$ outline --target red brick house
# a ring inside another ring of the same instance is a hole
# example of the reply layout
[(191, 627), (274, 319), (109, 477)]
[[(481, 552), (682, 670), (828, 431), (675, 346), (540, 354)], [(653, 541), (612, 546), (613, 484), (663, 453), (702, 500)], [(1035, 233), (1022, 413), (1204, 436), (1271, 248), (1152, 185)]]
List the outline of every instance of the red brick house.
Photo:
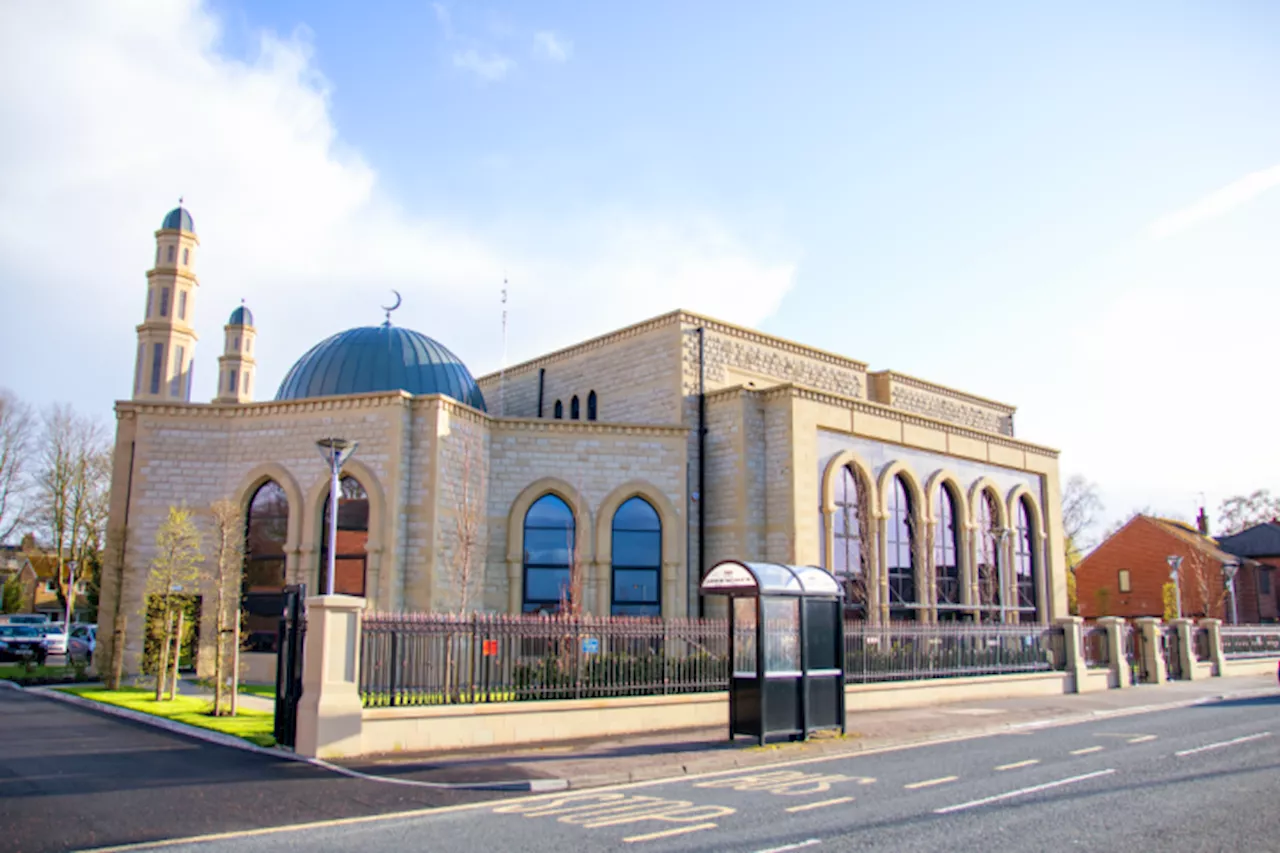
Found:
[(1257, 570), (1257, 561), (1227, 553), (1215, 540), (1185, 522), (1137, 515), (1092, 551), (1076, 568), (1077, 597), (1080, 616), (1091, 620), (1101, 616), (1140, 617), (1164, 617), (1164, 585), (1170, 581), (1170, 555), (1183, 558), (1179, 572), (1183, 617), (1198, 618), (1208, 616), (1229, 620), (1230, 607), (1224, 565), (1237, 568), (1237, 603), (1239, 623), (1259, 622), (1258, 610), (1240, 594), (1240, 577)]
[[(1236, 577), (1237, 603), (1241, 623), (1259, 622), (1272, 624), (1280, 619), (1280, 604), (1277, 600), (1275, 573), (1280, 566), (1280, 522), (1273, 520), (1250, 528), (1230, 536), (1221, 537), (1218, 541), (1220, 549), (1241, 558), (1246, 565)], [(1246, 614), (1256, 614), (1257, 618), (1246, 618)]]

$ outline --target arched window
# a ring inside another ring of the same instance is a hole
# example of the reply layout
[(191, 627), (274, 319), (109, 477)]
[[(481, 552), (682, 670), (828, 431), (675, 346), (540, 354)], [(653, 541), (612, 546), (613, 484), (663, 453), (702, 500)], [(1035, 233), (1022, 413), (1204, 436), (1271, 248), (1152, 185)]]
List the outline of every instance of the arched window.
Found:
[(189, 265), (189, 249), (184, 247), (183, 252), (183, 257), (182, 264), (185, 266)]
[[(352, 476), (344, 475), (340, 481), (337, 521), (337, 547), (335, 552), (334, 593), (364, 597), (366, 590), (368, 525), (369, 521), (369, 501), (367, 493), (361, 483)], [(330, 495), (326, 488), (323, 500), (322, 518), (320, 532), (321, 540), (318, 589), (319, 594), (328, 594), (327, 586)]]
[(596, 392), (593, 390), (589, 392), (587, 399), (587, 420), (594, 421), (597, 419), (597, 397)]
[(563, 405), (560, 400), (556, 400), (554, 404), (554, 415), (553, 415), (555, 419), (563, 419)]
[(181, 290), (178, 294), (178, 317), (185, 320), (186, 316), (187, 302), (187, 290)]
[(984, 621), (1000, 621), (999, 607), (1004, 601), (999, 581), (1000, 537), (1000, 519), (997, 499), (990, 490), (984, 490), (980, 498), (977, 509), (976, 528), (978, 551), (977, 579), (981, 617)]
[(937, 616), (940, 621), (953, 620), (959, 618), (959, 611), (956, 607), (960, 602), (959, 566), (958, 562), (959, 542), (954, 496), (948, 487), (940, 483), (936, 497), (937, 521), (934, 552), (936, 583)]
[(869, 508), (863, 481), (851, 466), (843, 466), (837, 475), (834, 486), (833, 549), (828, 568), (844, 587), (846, 615), (851, 618), (865, 618), (867, 598), (866, 581), (868, 574), (868, 551), (864, 550), (862, 543), (863, 531), (870, 531)]
[(1017, 535), (1015, 546), (1014, 562), (1019, 613), (1019, 618), (1034, 622), (1037, 595), (1034, 571), (1034, 528), (1031, 520), (1032, 516), (1027, 497), (1019, 499), (1018, 508)]
[(902, 476), (894, 476), (888, 509), (887, 563), (889, 587), (890, 618), (908, 620), (917, 618), (915, 609), (909, 606), (916, 602), (914, 551), (915, 538), (913, 510), (906, 483)]
[(159, 310), (159, 315), (162, 317), (167, 317), (169, 312), (169, 305), (170, 301), (169, 288), (165, 287), (162, 287), (161, 292)]
[(578, 396), (574, 395), (571, 400), (570, 407), (570, 419), (577, 420), (580, 418), (580, 404)]
[(571, 583), (571, 566), (574, 555), (575, 537), (575, 522), (571, 508), (558, 496), (550, 493), (542, 496), (531, 505), (525, 516), (523, 543), (523, 612), (557, 612), (563, 602), (569, 602), (572, 596)]
[(653, 506), (642, 497), (636, 496), (625, 501), (614, 514), (612, 525), (612, 615), (660, 617), (662, 529), (659, 516)]
[(275, 651), (279, 616), (281, 609), (281, 593), (286, 582), (286, 551), (289, 507), (287, 497), (282, 487), (275, 480), (267, 480), (252, 494), (246, 514), (244, 572), (242, 579), (242, 592), (248, 648), (255, 651)]
[(167, 263), (173, 263), (175, 259), (175, 247), (171, 245), (167, 247)]

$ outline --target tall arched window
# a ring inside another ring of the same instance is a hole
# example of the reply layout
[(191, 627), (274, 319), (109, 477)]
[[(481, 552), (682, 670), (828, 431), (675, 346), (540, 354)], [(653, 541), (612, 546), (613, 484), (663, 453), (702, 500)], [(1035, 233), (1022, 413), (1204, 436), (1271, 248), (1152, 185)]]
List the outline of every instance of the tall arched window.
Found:
[(642, 497), (635, 496), (622, 503), (614, 515), (612, 523), (612, 615), (643, 616), (661, 616), (661, 575), (662, 531), (660, 518), (652, 505)]
[(574, 395), (571, 400), (570, 407), (570, 419), (576, 420), (580, 419), (580, 404), (578, 396)]
[(975, 534), (977, 538), (977, 580), (981, 618), (985, 621), (1000, 621), (999, 607), (1003, 602), (1003, 594), (999, 585), (1000, 535), (1000, 519), (997, 499), (990, 490), (984, 490), (978, 502)]
[(282, 605), (280, 595), (286, 582), (286, 550), (289, 507), (287, 497), (282, 487), (274, 480), (267, 480), (252, 494), (246, 514), (244, 569), (241, 583), (248, 648), (255, 651), (276, 651), (278, 620)]
[(851, 618), (865, 618), (867, 599), (866, 580), (868, 576), (868, 563), (869, 551), (863, 548), (863, 532), (870, 531), (869, 506), (863, 481), (851, 466), (843, 466), (837, 475), (834, 487), (834, 507), (832, 539), (833, 552), (827, 566), (844, 588), (846, 615)]
[(563, 406), (562, 401), (557, 399), (554, 404), (553, 411), (553, 417), (556, 419), (563, 419)]
[(909, 606), (916, 602), (914, 554), (914, 521), (910, 496), (902, 475), (894, 476), (888, 509), (888, 534), (886, 544), (890, 613), (890, 619), (914, 620), (917, 616), (915, 609)]
[(175, 247), (171, 245), (167, 247), (167, 263), (173, 263), (175, 259)]
[(569, 602), (572, 596), (570, 571), (575, 545), (575, 525), (573, 513), (565, 501), (558, 496), (550, 493), (541, 497), (531, 505), (525, 516), (523, 540), (523, 612), (557, 612), (563, 602)]
[[(364, 487), (353, 476), (345, 475), (340, 480), (337, 521), (337, 547), (335, 552), (334, 593), (361, 596), (366, 595), (367, 551), (369, 512), (369, 499)], [(318, 591), (327, 595), (327, 580), (330, 496), (327, 489), (323, 499)]]
[(1024, 496), (1018, 504), (1017, 536), (1015, 544), (1015, 571), (1019, 612), (1019, 619), (1035, 620), (1036, 592), (1034, 569), (1034, 531), (1028, 499)]
[(593, 390), (589, 392), (587, 399), (587, 420), (594, 421), (597, 419), (597, 397), (596, 392)]
[(189, 248), (183, 248), (182, 263), (185, 266), (189, 265)]
[(954, 620), (959, 617), (960, 590), (958, 557), (959, 551), (959, 539), (954, 496), (948, 487), (940, 483), (936, 497), (937, 515), (934, 554), (936, 580), (937, 618), (941, 621)]

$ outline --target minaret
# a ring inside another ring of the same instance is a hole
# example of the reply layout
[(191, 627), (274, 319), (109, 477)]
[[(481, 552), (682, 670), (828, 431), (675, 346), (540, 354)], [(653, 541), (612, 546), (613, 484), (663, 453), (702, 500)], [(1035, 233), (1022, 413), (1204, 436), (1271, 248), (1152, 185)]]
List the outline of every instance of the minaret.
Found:
[(253, 354), (253, 341), (256, 336), (252, 313), (243, 304), (231, 313), (225, 329), (224, 354), (219, 357), (219, 384), (214, 403), (247, 403), (252, 401), (252, 386), (256, 364)]
[(198, 282), (194, 273), (195, 251), (199, 243), (191, 215), (181, 205), (167, 214), (156, 235), (156, 258), (154, 267), (147, 272), (148, 287), (144, 320), (137, 328), (138, 343), (132, 399), (143, 401), (187, 402), (190, 398), (191, 372), (197, 336), (193, 328), (194, 302)]

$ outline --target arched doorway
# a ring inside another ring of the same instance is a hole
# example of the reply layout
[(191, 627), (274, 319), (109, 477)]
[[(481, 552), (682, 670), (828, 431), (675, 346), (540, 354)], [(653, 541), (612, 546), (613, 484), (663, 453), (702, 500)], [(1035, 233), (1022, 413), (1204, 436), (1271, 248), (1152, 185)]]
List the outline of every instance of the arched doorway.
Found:
[(242, 605), (245, 612), (246, 649), (250, 651), (276, 651), (277, 631), (281, 607), (281, 594), (286, 583), (286, 544), (288, 533), (289, 502), (284, 489), (274, 480), (267, 480), (256, 489), (248, 504), (246, 519), (244, 573), (242, 579)]

